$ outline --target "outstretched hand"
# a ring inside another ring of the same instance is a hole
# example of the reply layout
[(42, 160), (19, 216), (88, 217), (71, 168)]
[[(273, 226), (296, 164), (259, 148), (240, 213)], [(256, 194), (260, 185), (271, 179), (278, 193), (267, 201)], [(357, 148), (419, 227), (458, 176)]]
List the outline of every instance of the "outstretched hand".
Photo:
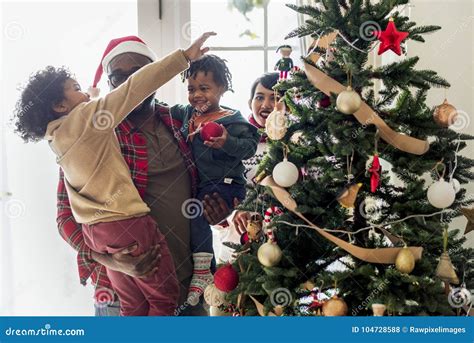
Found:
[(214, 32), (205, 32), (188, 47), (184, 52), (185, 55), (189, 61), (193, 61), (198, 59), (204, 55), (205, 53), (209, 51), (209, 47), (206, 47), (202, 48), (203, 45), (207, 39), (211, 36), (213, 36), (217, 34)]
[[(203, 202), (204, 216), (210, 225), (215, 225), (220, 223), (229, 216), (232, 211), (227, 205), (224, 199), (217, 193), (212, 193), (214, 194), (209, 194), (204, 197)], [(234, 205), (237, 206), (238, 204), (238, 199), (234, 198)]]

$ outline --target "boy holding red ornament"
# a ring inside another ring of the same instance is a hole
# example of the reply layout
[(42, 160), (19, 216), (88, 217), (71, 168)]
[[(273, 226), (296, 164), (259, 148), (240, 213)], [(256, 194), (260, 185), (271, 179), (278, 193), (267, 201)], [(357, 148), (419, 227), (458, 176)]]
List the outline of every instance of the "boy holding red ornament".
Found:
[[(188, 70), (182, 73), (188, 84), (188, 105), (177, 105), (170, 108), (170, 113), (172, 117), (184, 123), (181, 129), (182, 133), (187, 137), (192, 150), (198, 170), (200, 181), (198, 188), (197, 200), (202, 201), (207, 194), (219, 193), (229, 207), (233, 209), (235, 199), (242, 200), (245, 196), (245, 186), (244, 167), (241, 161), (251, 157), (255, 154), (260, 136), (256, 128), (247, 121), (239, 111), (220, 105), (220, 100), (225, 91), (232, 91), (232, 76), (224, 60), (212, 54), (208, 54), (193, 62)], [(188, 303), (192, 305), (197, 304), (201, 295), (209, 284), (213, 282), (211, 271), (211, 264), (213, 260), (212, 231), (201, 210), (197, 216), (191, 216), (191, 249), (193, 253), (194, 271), (188, 294)]]

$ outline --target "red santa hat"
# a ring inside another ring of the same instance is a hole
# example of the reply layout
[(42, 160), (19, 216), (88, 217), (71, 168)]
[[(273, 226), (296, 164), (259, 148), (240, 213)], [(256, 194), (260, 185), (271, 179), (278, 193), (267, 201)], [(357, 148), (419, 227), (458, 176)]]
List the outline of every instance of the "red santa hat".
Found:
[(107, 46), (102, 57), (101, 62), (96, 71), (92, 87), (90, 87), (88, 91), (91, 97), (96, 97), (99, 95), (100, 89), (97, 88), (97, 84), (98, 84), (104, 71), (113, 58), (121, 54), (133, 52), (147, 57), (154, 61), (157, 59), (155, 54), (146, 44), (143, 40), (136, 36), (127, 36), (119, 38), (112, 39)]

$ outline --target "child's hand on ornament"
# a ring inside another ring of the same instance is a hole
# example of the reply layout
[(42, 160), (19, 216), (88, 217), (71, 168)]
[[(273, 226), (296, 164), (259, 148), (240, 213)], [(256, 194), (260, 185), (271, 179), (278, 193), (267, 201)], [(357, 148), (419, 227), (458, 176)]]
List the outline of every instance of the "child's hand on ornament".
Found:
[(232, 221), (237, 231), (240, 235), (246, 232), (246, 230), (248, 222), (251, 218), (251, 213), (246, 211), (237, 211)]
[(210, 140), (204, 142), (205, 145), (212, 148), (217, 149), (221, 149), (224, 145), (226, 141), (228, 136), (228, 132), (227, 131), (223, 125), (219, 125), (221, 126), (223, 131), (222, 136), (218, 137), (211, 137)]

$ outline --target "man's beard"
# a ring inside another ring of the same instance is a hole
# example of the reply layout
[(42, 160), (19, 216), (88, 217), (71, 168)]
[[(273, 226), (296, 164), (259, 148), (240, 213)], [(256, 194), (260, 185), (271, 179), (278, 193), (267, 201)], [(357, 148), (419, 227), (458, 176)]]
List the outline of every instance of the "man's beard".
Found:
[(128, 116), (129, 119), (138, 118), (152, 114), (148, 112), (149, 109), (151, 104), (155, 99), (155, 93), (153, 93), (134, 109)]

